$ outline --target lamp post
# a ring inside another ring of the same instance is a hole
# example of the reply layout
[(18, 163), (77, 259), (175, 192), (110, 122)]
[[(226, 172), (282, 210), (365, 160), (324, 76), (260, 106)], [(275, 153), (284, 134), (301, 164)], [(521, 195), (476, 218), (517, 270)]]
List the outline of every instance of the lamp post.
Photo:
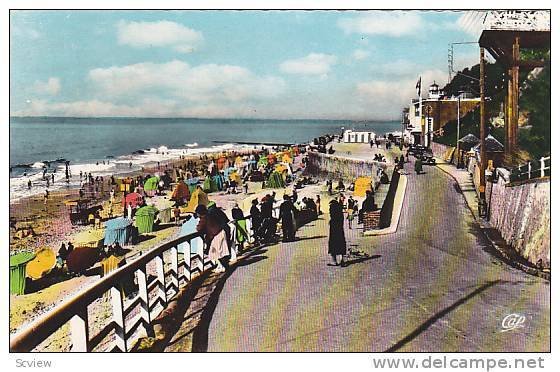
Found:
[(456, 141), (457, 161), (457, 168), (459, 168), (460, 160), (460, 142), (459, 144), (460, 136), (460, 102), (461, 94), (465, 92), (463, 90), (459, 90), (457, 93), (457, 134)]

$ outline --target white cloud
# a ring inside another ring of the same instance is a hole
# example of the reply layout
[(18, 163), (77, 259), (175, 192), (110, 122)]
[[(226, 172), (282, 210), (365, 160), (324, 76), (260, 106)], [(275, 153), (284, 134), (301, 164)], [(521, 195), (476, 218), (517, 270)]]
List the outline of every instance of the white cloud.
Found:
[(287, 60), (280, 64), (280, 71), (291, 74), (314, 75), (318, 75), (325, 76), (330, 70), (332, 65), (336, 64), (337, 60), (337, 56), (318, 53), (312, 53), (302, 58), (289, 60)]
[(353, 59), (358, 60), (363, 60), (369, 57), (371, 53), (369, 51), (361, 49), (356, 49), (352, 54)]
[(395, 37), (414, 35), (423, 27), (423, 21), (419, 14), (413, 12), (391, 11), (376, 11), (374, 12), (369, 12), (350, 18), (343, 18), (338, 21), (338, 26), (346, 33), (356, 33), (370, 35), (385, 35)]
[(61, 88), (60, 79), (55, 77), (51, 77), (46, 81), (35, 81), (32, 87), (33, 92), (42, 95), (55, 95), (59, 93)]
[(129, 22), (121, 20), (117, 24), (118, 40), (119, 44), (132, 46), (137, 48), (156, 47), (170, 47), (179, 52), (184, 53), (189, 53), (193, 51), (196, 46), (202, 42), (203, 38), (202, 33), (177, 23), (169, 21), (143, 22)]
[[(356, 91), (361, 100), (370, 104), (372, 109), (379, 114), (399, 112), (403, 107), (408, 106), (411, 98), (416, 98), (416, 84), (418, 76), (411, 78), (407, 78), (399, 80), (375, 80), (358, 83), (356, 86)], [(424, 96), (427, 92), (428, 86), (434, 81), (442, 87), (447, 81), (447, 72), (440, 70), (426, 70), (418, 74), (422, 79), (422, 88)]]
[(126, 98), (133, 96), (168, 96), (174, 98), (178, 98), (192, 102), (237, 102), (249, 99), (257, 100), (279, 96), (284, 91), (285, 83), (283, 79), (272, 76), (258, 76), (247, 69), (240, 66), (208, 64), (193, 67), (182, 61), (175, 60), (167, 63), (141, 63), (119, 67), (99, 68), (90, 71), (88, 75), (89, 80), (106, 96)]

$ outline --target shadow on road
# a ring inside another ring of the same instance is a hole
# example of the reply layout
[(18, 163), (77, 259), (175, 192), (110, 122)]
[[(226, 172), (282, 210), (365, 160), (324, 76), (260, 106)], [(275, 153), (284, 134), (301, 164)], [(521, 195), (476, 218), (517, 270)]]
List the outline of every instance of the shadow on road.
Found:
[(384, 352), (396, 352), (411, 341), (417, 337), (440, 319), (457, 308), (465, 303), (470, 299), (480, 294), (495, 285), (504, 282), (500, 280), (494, 280), (496, 281), (491, 281), (479, 287), (467, 295), (461, 298), (449, 306), (443, 309), (432, 316), (413, 331), (408, 335), (399, 341), (394, 345)]
[(369, 260), (376, 259), (382, 257), (381, 255), (371, 255), (373, 256), (360, 257), (352, 259), (347, 259), (345, 262), (345, 267), (355, 264), (361, 263)]

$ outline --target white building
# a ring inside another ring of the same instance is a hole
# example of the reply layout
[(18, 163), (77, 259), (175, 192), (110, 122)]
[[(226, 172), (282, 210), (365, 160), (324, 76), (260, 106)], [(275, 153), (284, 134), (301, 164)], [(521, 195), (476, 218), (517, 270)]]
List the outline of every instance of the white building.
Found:
[(350, 130), (345, 130), (343, 136), (343, 142), (348, 143), (369, 143), (372, 139), (374, 142), (376, 136), (374, 132), (356, 131)]

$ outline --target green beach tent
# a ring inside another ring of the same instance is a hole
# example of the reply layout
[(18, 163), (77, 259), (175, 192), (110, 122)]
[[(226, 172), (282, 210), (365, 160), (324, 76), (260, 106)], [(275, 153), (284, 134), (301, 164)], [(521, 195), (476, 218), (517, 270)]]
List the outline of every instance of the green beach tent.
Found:
[(9, 261), (10, 267), (10, 293), (20, 295), (24, 294), (25, 290), (26, 267), (27, 263), (35, 258), (35, 254), (30, 252), (23, 252), (11, 256)]
[(268, 164), (268, 158), (265, 156), (261, 156), (258, 161), (257, 166), (267, 166)]
[(159, 179), (160, 181), (159, 177), (155, 176), (154, 176), (145, 181), (144, 186), (144, 190), (149, 191), (157, 190), (158, 189)]
[(210, 177), (206, 177), (203, 184), (203, 191), (207, 193), (214, 192), (218, 191), (218, 187), (214, 179)]
[(155, 217), (158, 212), (158, 209), (152, 206), (145, 206), (138, 209), (135, 214), (136, 220), (136, 226), (140, 234), (152, 232), (154, 223)]
[(272, 188), (281, 188), (285, 187), (285, 183), (283, 179), (281, 174), (275, 171), (270, 175), (270, 176), (267, 183), (267, 187)]

